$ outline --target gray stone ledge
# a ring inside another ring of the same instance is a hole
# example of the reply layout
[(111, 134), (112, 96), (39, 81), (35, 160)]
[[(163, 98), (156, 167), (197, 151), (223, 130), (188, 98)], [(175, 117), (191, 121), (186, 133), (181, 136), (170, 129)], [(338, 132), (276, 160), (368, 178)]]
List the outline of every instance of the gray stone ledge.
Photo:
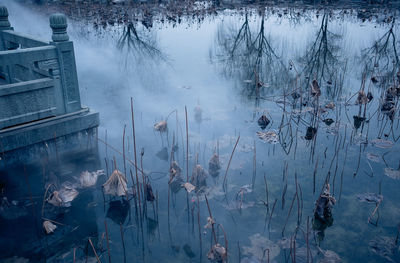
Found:
[(31, 123), (21, 125), (3, 130), (0, 131), (0, 158), (2, 154), (39, 143), (43, 143), (49, 140), (57, 140), (61, 137), (93, 129), (97, 129), (99, 122), (99, 114), (91, 112), (87, 109), (71, 114), (67, 114)]

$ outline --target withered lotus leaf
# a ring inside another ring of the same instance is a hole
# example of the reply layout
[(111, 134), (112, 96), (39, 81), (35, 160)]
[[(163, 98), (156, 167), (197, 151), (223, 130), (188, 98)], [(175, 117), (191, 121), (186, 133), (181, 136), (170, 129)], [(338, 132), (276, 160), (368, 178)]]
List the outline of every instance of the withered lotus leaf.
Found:
[(120, 171), (116, 169), (111, 175), (107, 181), (103, 184), (104, 192), (107, 194), (115, 196), (126, 196), (127, 194), (127, 184), (126, 180), (124, 176)]
[(94, 172), (84, 171), (82, 172), (79, 179), (82, 188), (83, 187), (90, 187), (95, 185), (99, 176), (104, 175), (105, 175), (104, 170), (99, 170)]
[(161, 121), (154, 124), (154, 129), (157, 131), (161, 132), (165, 132), (167, 129), (167, 122), (165, 121)]
[(208, 253), (207, 256), (210, 261), (215, 262), (226, 262), (227, 254), (225, 247), (217, 243), (216, 245), (212, 246), (212, 247)]
[(47, 220), (43, 222), (43, 227), (46, 233), (46, 234), (50, 234), (54, 232), (57, 227), (56, 225), (55, 225), (51, 222)]
[(188, 193), (192, 192), (195, 188), (195, 186), (190, 183), (187, 182), (183, 184), (182, 185)]

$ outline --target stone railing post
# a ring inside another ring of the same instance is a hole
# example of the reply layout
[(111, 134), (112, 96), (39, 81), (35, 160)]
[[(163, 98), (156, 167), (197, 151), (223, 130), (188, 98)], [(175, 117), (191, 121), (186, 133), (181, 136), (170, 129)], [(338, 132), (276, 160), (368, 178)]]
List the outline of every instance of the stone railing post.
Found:
[(77, 73), (74, 52), (73, 42), (69, 41), (69, 37), (67, 31), (67, 20), (65, 15), (61, 14), (52, 14), (49, 19), (52, 32), (52, 42), (49, 43), (53, 45), (58, 48), (58, 52), (60, 71), (60, 76), (65, 109), (66, 113), (73, 112), (80, 110), (81, 106)]
[(4, 42), (2, 36), (2, 31), (5, 30), (10, 30), (14, 29), (12, 28), (8, 19), (8, 15), (9, 16), (7, 8), (4, 6), (0, 6), (0, 51), (8, 50), (10, 48), (6, 45), (8, 44)]
[[(3, 37), (3, 31), (6, 30), (13, 30), (8, 19), (9, 14), (7, 8), (4, 6), (0, 6), (0, 51), (15, 49), (19, 47), (17, 44), (10, 43), (4, 40)], [(7, 66), (4, 68), (0, 68), (0, 76), (6, 79), (7, 83), (12, 83), (13, 70), (13, 66)]]
[(0, 6), (0, 30), (7, 30), (11, 29), (11, 27), (10, 23), (8, 19), (8, 15), (9, 16), (7, 8), (4, 6)]

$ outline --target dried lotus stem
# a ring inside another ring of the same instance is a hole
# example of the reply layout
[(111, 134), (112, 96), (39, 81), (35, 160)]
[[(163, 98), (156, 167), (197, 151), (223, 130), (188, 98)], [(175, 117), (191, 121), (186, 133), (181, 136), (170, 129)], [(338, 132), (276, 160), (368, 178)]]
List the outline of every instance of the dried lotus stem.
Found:
[(231, 154), (227, 167), (224, 177), (223, 182), (224, 189), (226, 185), (226, 179), (227, 175), (230, 165), (232, 158), (238, 143), (240, 138), (240, 134), (237, 139)]
[(90, 237), (89, 238), (89, 242), (91, 246), (96, 257), (98, 263), (102, 263), (101, 262), (97, 254), (93, 244)]
[[(207, 196), (205, 194), (205, 198), (209, 213), (211, 219), (213, 222), (213, 219), (211, 211), (208, 200)], [(214, 227), (214, 223), (211, 224), (212, 228), (213, 238), (214, 238), (215, 244), (217, 244), (217, 240)]]

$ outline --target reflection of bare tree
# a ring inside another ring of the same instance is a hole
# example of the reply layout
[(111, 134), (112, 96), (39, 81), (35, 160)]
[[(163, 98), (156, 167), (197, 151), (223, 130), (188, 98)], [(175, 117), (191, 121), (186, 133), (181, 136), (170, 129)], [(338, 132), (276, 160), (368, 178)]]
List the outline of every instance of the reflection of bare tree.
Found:
[[(396, 42), (395, 32), (395, 20), (393, 19), (389, 29), (384, 35), (374, 42), (374, 43), (371, 47), (364, 50), (363, 55), (363, 61), (365, 65), (363, 74), (364, 78), (371, 77), (371, 82), (381, 87), (382, 89), (381, 95), (379, 101), (379, 109), (381, 114), (378, 115), (378, 122), (382, 124), (378, 134), (382, 134), (387, 122), (390, 121), (391, 128), (389, 133), (385, 134), (393, 134), (393, 140), (394, 136), (393, 122), (399, 110), (398, 103), (398, 99), (400, 95), (400, 58), (398, 52), (399, 42)], [(370, 86), (368, 91), (370, 92)]]
[(117, 48), (128, 55), (127, 60), (130, 54), (136, 60), (150, 59), (157, 60), (166, 60), (166, 57), (158, 47), (156, 39), (150, 34), (145, 31), (139, 32), (133, 23), (130, 23), (124, 26), (122, 34), (118, 40), (117, 44)]
[(371, 79), (375, 82), (379, 81), (375, 74), (379, 74), (381, 78), (383, 84), (387, 80), (389, 82), (397, 71), (400, 64), (400, 58), (398, 52), (398, 41), (397, 43), (394, 31), (395, 20), (393, 19), (389, 30), (380, 38), (368, 49), (364, 50), (363, 55), (365, 66), (365, 74), (370, 75), (375, 78)]
[(284, 83), (288, 77), (288, 73), (284, 64), (271, 45), (271, 39), (267, 38), (265, 31), (265, 13), (261, 13), (261, 23), (256, 33), (252, 32), (247, 14), (245, 16), (245, 20), (239, 29), (228, 29), (224, 26), (219, 26), (216, 43), (216, 47), (210, 55), (211, 61), (221, 66), (223, 74), (228, 77), (235, 77), (243, 88), (243, 92), (248, 96), (259, 96), (267, 91), (261, 87), (275, 86), (279, 83)]
[[(315, 79), (320, 83), (327, 83), (336, 87), (336, 81), (340, 81), (339, 74), (340, 70), (345, 70), (340, 68), (340, 62), (337, 54), (339, 47), (336, 42), (341, 39), (341, 36), (333, 33), (328, 30), (328, 14), (324, 13), (320, 27), (317, 33), (315, 41), (310, 46), (307, 50), (305, 55), (300, 60), (304, 65), (303, 71), (301, 72), (307, 80), (307, 88), (311, 81)], [(338, 95), (336, 91), (333, 95)]]

